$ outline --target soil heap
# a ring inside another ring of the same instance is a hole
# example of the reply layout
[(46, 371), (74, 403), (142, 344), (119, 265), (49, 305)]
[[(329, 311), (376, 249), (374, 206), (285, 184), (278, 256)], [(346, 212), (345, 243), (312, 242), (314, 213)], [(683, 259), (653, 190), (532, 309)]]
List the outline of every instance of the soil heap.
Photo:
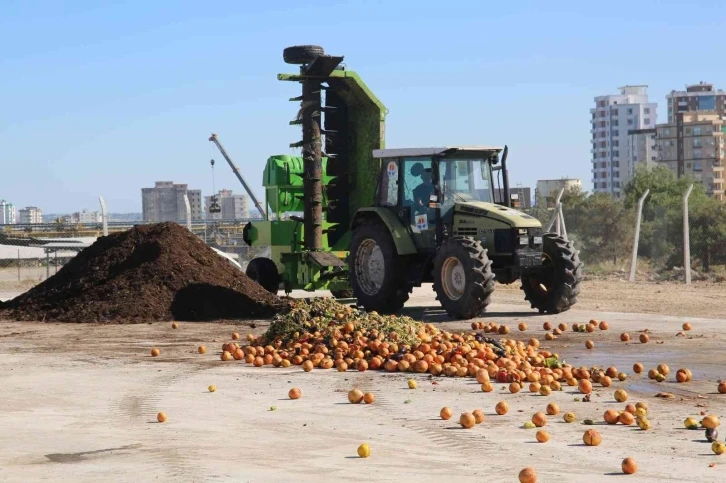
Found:
[(114, 322), (118, 323), (172, 320), (211, 320), (270, 316), (283, 308), (284, 304), (280, 298), (268, 292), (238, 269), (216, 253), (200, 239), (185, 228), (174, 222), (137, 226), (127, 231), (102, 237), (82, 251), (53, 276), (16, 298), (3, 304), (0, 310), (0, 319), (75, 322)]

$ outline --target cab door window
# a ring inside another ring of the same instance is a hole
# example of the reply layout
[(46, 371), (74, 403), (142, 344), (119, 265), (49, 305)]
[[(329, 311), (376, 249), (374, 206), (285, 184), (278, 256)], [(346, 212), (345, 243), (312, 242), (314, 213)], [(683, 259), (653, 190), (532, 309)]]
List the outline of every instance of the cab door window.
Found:
[(380, 206), (396, 207), (398, 205), (399, 185), (399, 161), (396, 159), (391, 159), (383, 161), (386, 169), (382, 169), (379, 181), (378, 194), (378, 202)]

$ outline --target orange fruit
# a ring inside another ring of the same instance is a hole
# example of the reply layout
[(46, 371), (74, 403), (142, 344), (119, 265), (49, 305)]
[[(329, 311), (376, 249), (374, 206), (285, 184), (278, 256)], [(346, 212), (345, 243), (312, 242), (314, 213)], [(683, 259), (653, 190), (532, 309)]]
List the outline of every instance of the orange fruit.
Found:
[(520, 483), (537, 483), (537, 475), (535, 469), (530, 467), (528, 467), (521, 470), (518, 476)]
[(621, 464), (622, 470), (624, 474), (634, 474), (637, 470), (637, 462), (632, 458), (628, 457), (623, 460)]
[(476, 421), (473, 415), (474, 414), (468, 413), (470, 412), (465, 412), (460, 415), (460, 425), (464, 428), (468, 429), (473, 427), (476, 423)]
[(544, 430), (538, 430), (536, 434), (536, 438), (538, 442), (543, 443), (549, 441), (550, 437), (550, 436), (548, 432)]

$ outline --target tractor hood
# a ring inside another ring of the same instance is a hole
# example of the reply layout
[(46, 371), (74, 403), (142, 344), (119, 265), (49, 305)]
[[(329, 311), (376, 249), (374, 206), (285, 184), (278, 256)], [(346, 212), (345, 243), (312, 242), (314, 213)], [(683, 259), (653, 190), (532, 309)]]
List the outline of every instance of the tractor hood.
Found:
[(493, 203), (478, 201), (472, 201), (468, 202), (457, 202), (455, 206), (455, 212), (477, 216), (482, 216), (502, 222), (514, 228), (537, 228), (542, 226), (539, 220), (527, 214), (514, 209)]

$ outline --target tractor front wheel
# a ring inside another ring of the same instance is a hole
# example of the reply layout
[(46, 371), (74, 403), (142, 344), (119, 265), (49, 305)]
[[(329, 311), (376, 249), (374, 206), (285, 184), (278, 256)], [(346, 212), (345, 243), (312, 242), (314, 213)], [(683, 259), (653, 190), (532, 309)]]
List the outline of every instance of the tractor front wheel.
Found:
[(488, 258), (487, 253), (479, 241), (469, 237), (452, 237), (443, 243), (434, 260), (434, 289), (442, 306), (451, 317), (462, 319), (470, 319), (481, 315), (490, 301), (490, 297), (494, 289), (494, 275), (491, 270), (491, 262)]
[(548, 233), (543, 236), (543, 261), (542, 270), (538, 276), (522, 276), (522, 288), (525, 294), (525, 300), (529, 301), (532, 308), (538, 309), (540, 313), (555, 314), (563, 312), (567, 310), (576, 303), (580, 289), (579, 284), (582, 278), (582, 264), (572, 242), (554, 233)]
[(383, 223), (365, 222), (355, 228), (352, 236), (348, 261), (350, 282), (355, 297), (362, 306), (368, 311), (376, 311), (380, 313), (393, 313), (401, 309), (408, 298), (410, 289), (405, 283), (404, 271), (392, 237), (387, 227)]
[(277, 294), (280, 282), (280, 277), (275, 264), (271, 259), (263, 257), (259, 257), (250, 261), (245, 272), (247, 276), (259, 284), (266, 290), (274, 294)]

